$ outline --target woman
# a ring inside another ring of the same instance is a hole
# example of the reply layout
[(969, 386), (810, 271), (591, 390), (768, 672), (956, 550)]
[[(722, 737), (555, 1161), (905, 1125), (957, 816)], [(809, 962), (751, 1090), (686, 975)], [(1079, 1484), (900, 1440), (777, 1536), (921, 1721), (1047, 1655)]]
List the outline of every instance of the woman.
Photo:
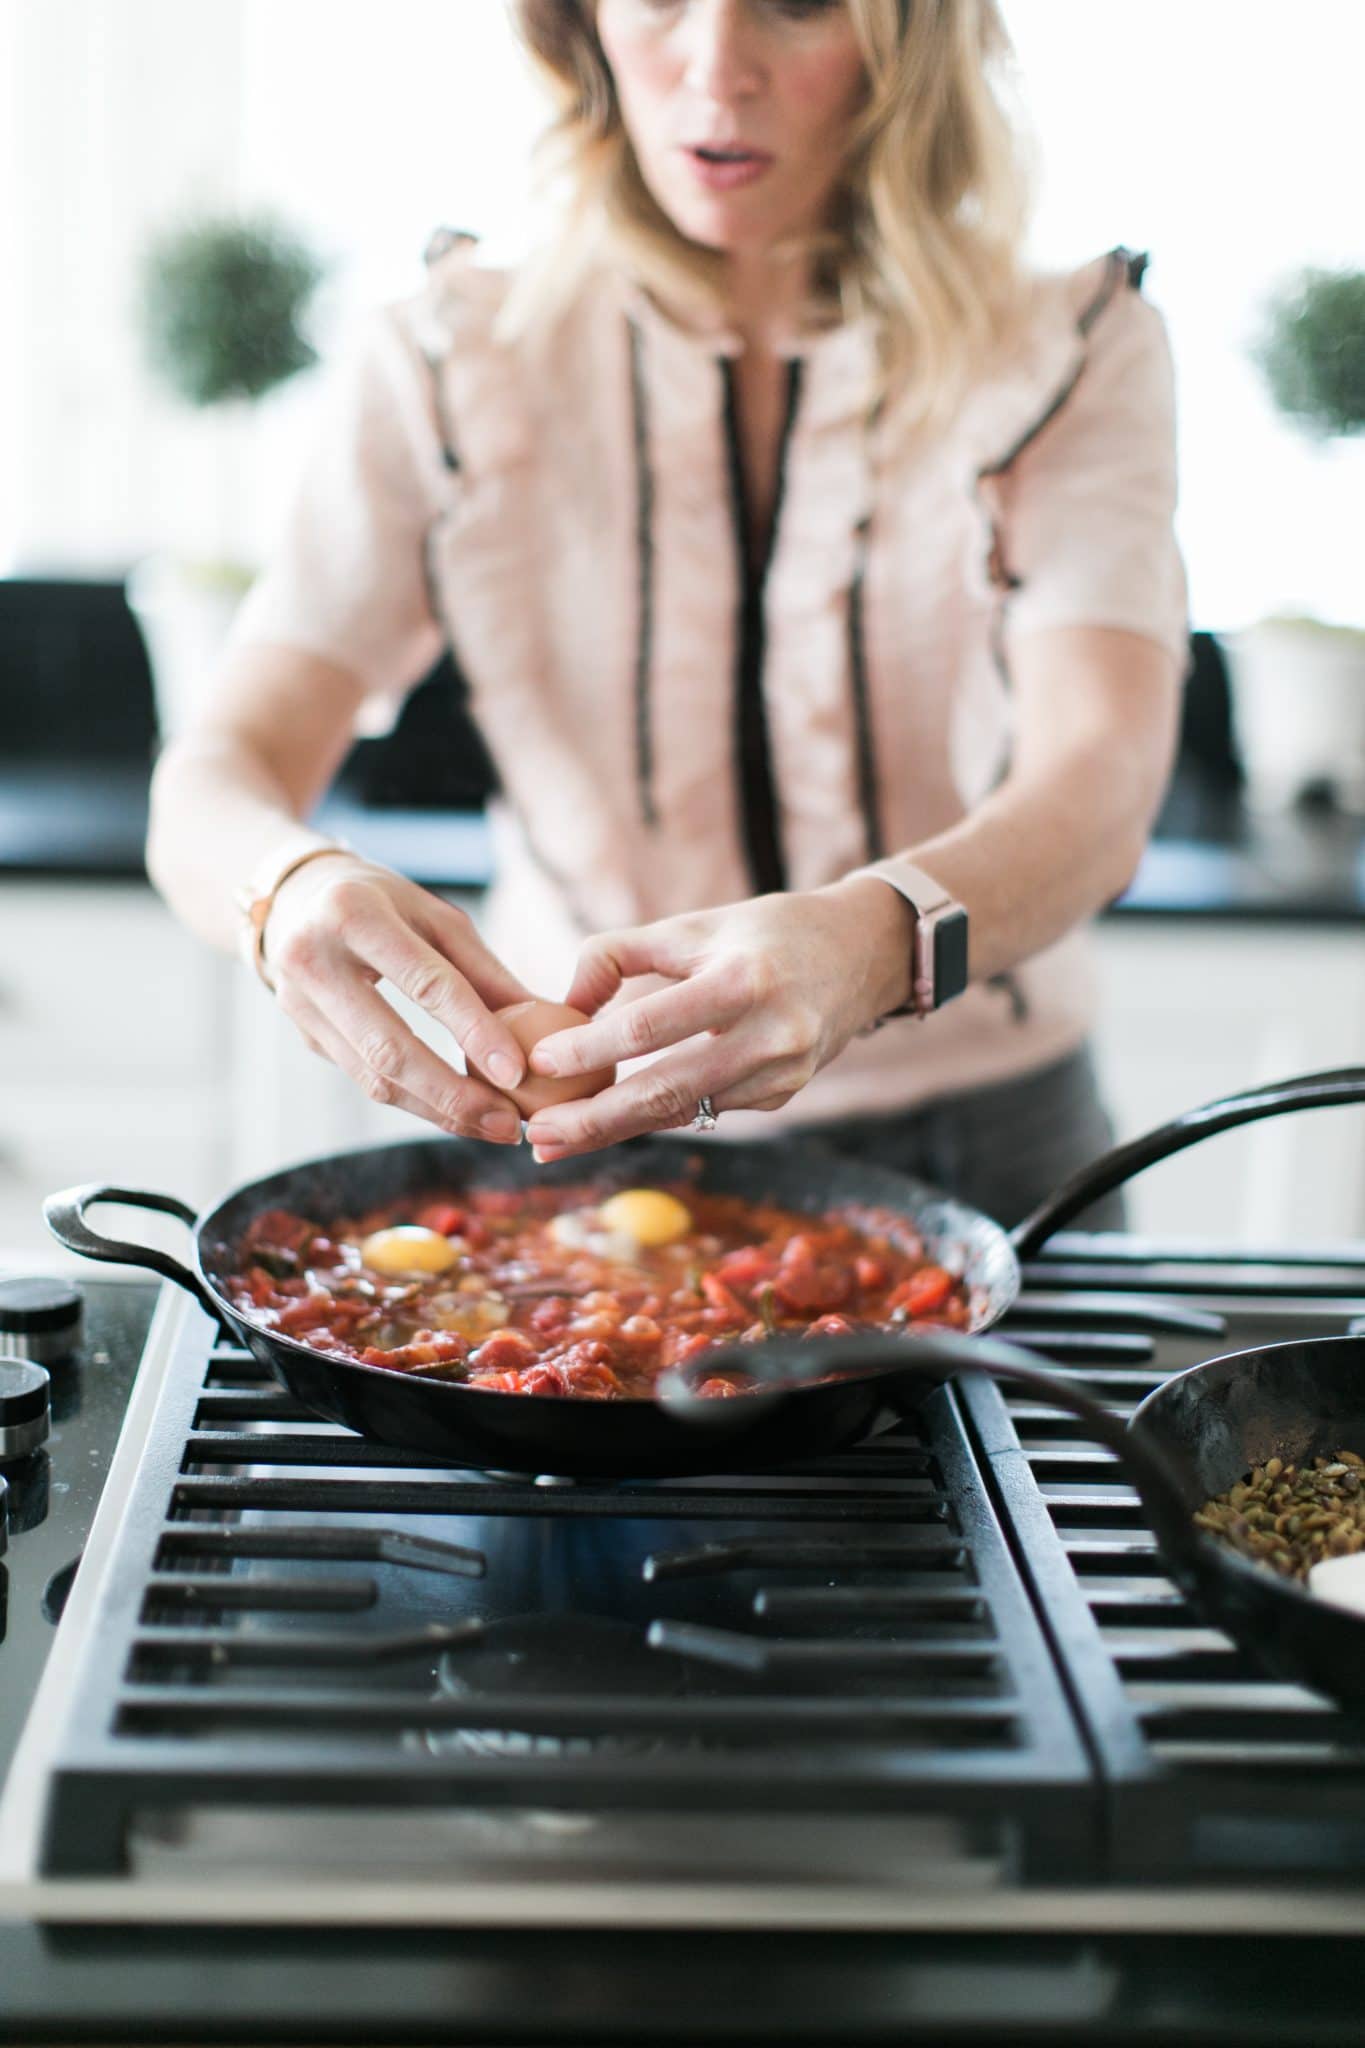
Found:
[[(301, 1033), (371, 1093), (451, 1131), (514, 1144), (523, 1054), (493, 1012), (528, 993), (562, 993), (593, 1020), (536, 1048), (533, 1069), (568, 1076), (624, 1061), (615, 1086), (530, 1119), (537, 1160), (568, 1157), (640, 1132), (724, 1121), (724, 1136), (802, 1132), (938, 1179), (1008, 1221), (1101, 1145), (1106, 1130), (1084, 1049), (1092, 1004), (1081, 925), (1130, 879), (1168, 772), (1186, 640), (1182, 573), (1170, 530), (1175, 489), (1169, 357), (1160, 320), (1138, 294), (1142, 265), (1119, 250), (1066, 277), (1024, 275), (1018, 157), (997, 82), (1008, 47), (992, 0), (518, 0), (521, 29), (555, 85), (572, 206), (556, 250), (512, 279), (481, 266), (466, 237), (433, 248), (426, 291), (378, 320), (296, 504), (277, 561), (246, 602), (210, 708), (157, 772), (149, 866), (170, 903), (211, 941), (241, 940)], [(301, 823), (343, 757), (366, 699), (398, 700), (449, 637), (504, 786), (494, 817), (497, 879), (480, 933), (457, 911)], [(460, 1073), (409, 1033), (374, 989), (381, 975), (437, 1019), (488, 1081)]]

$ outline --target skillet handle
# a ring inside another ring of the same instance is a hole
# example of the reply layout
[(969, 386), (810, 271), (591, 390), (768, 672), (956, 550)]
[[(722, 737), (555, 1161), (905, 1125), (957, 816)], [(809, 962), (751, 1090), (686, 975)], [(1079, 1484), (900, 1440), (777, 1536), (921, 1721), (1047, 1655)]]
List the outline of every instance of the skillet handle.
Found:
[(45, 1199), (43, 1206), (44, 1219), (51, 1233), (69, 1250), (93, 1260), (139, 1266), (163, 1276), (193, 1295), (216, 1322), (222, 1319), (219, 1308), (200, 1277), (170, 1255), (154, 1247), (103, 1237), (90, 1226), (85, 1210), (99, 1202), (113, 1202), (168, 1214), (193, 1227), (197, 1221), (197, 1211), (176, 1197), (91, 1183), (64, 1190)]
[(1144, 1506), (1169, 1557), (1187, 1559), (1201, 1546), (1189, 1502), (1203, 1499), (1196, 1479), (1143, 1425), (1127, 1425), (1093, 1397), (1039, 1365), (1032, 1353), (994, 1337), (971, 1337), (945, 1330), (926, 1330), (911, 1337), (872, 1333), (858, 1338), (855, 1348), (848, 1337), (806, 1338), (773, 1337), (763, 1343), (710, 1352), (660, 1377), (655, 1393), (665, 1406), (694, 1420), (704, 1401), (695, 1391), (696, 1380), (733, 1370), (776, 1392), (808, 1386), (844, 1371), (852, 1377), (886, 1377), (888, 1400), (912, 1413), (930, 1388), (964, 1372), (1007, 1381), (1081, 1418), (1092, 1437), (1114, 1453), (1137, 1486)]
[(1224, 1130), (1272, 1116), (1304, 1110), (1365, 1102), (1365, 1067), (1326, 1071), (1222, 1097), (1185, 1113), (1169, 1123), (1118, 1146), (1076, 1174), (1008, 1233), (1020, 1260), (1033, 1256), (1057, 1230), (1093, 1201), (1119, 1187), (1147, 1167)]

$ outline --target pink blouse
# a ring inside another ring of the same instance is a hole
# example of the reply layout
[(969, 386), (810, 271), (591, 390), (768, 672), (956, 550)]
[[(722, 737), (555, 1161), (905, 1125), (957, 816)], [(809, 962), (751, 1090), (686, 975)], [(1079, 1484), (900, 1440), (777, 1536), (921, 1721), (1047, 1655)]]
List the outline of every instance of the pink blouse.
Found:
[[(988, 791), (1007, 765), (1011, 711), (1004, 634), (1080, 623), (1145, 634), (1187, 660), (1186, 588), (1172, 529), (1175, 493), (1172, 369), (1162, 318), (1139, 294), (1142, 261), (1119, 249), (1074, 273), (1039, 279), (1026, 338), (1006, 372), (978, 385), (945, 432), (899, 444), (871, 416), (872, 336), (856, 323), (793, 343), (776, 533), (761, 588), (746, 573), (729, 336), (689, 332), (620, 281), (600, 277), (545, 341), (499, 339), (495, 323), (510, 281), (452, 236), (432, 254), (425, 291), (381, 314), (337, 391), (274, 558), (238, 613), (234, 639), (293, 644), (354, 672), (372, 696), (395, 705), (450, 641), (503, 786), (491, 812), (496, 872), (483, 926), (490, 944), (534, 990), (562, 995), (584, 936), (778, 888), (810, 889), (947, 828)], [(894, 1109), (1026, 1072), (1074, 1049), (1093, 1019), (1086, 935), (1078, 930), (998, 984), (978, 985), (927, 1020), (904, 1019), (852, 1044), (775, 1118), (797, 1124)], [(721, 1128), (733, 1137), (772, 1132), (774, 1116), (737, 1112)]]

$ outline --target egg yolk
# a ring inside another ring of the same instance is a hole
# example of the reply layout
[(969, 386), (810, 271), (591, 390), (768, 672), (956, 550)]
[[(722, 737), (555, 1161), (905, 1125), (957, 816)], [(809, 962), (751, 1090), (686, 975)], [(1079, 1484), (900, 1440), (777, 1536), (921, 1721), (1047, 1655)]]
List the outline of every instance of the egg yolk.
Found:
[(461, 1252), (450, 1239), (431, 1229), (414, 1225), (399, 1225), (373, 1232), (360, 1245), (361, 1259), (367, 1267), (389, 1276), (424, 1274), (438, 1274), (447, 1270), (457, 1262)]
[(651, 1248), (667, 1245), (681, 1239), (692, 1227), (692, 1216), (683, 1203), (666, 1192), (648, 1189), (627, 1189), (609, 1198), (599, 1209), (599, 1218), (609, 1231), (624, 1233), (642, 1247)]

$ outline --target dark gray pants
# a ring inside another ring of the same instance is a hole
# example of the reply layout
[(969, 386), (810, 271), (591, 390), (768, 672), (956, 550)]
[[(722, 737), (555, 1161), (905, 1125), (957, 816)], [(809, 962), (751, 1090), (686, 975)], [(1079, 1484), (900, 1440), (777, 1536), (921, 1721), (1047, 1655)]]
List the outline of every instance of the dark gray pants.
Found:
[[(1081, 1167), (1092, 1162), (1113, 1144), (1113, 1128), (1101, 1102), (1089, 1050), (1085, 1047), (1057, 1063), (1016, 1079), (960, 1094), (911, 1111), (813, 1125), (799, 1135), (845, 1156), (894, 1169), (933, 1184), (981, 1210), (1006, 1227), (1016, 1223)], [(1082, 1212), (1068, 1228), (1118, 1231), (1127, 1224), (1122, 1192), (1117, 1190)]]

